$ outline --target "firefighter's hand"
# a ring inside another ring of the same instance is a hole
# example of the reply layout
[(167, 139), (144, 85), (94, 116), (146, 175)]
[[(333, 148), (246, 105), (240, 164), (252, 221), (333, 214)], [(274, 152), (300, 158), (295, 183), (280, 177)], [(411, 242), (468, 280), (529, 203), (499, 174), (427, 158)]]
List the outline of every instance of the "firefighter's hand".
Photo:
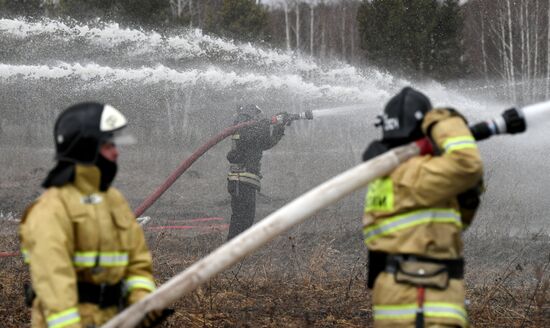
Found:
[(280, 112), (276, 114), (277, 119), (278, 118), (281, 118), (281, 122), (283, 126), (286, 125), (290, 125), (292, 121), (290, 114), (286, 112)]
[(148, 312), (142, 320), (136, 327), (139, 328), (148, 328), (155, 327), (161, 323), (167, 318), (175, 312), (173, 309), (164, 309), (160, 310), (155, 310)]

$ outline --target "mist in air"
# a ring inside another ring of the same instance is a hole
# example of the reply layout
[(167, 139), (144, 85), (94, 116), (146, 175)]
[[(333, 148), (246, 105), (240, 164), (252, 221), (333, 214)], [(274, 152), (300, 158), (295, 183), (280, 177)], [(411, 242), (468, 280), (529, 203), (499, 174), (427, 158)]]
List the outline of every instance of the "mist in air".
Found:
[[(134, 207), (159, 184), (187, 156), (210, 137), (231, 123), (237, 104), (257, 103), (267, 116), (281, 111), (296, 112), (313, 110), (314, 121), (296, 122), (288, 129), (279, 145), (265, 154), (261, 169), (264, 176), (262, 192), (269, 200), (259, 205), (257, 218), (261, 218), (311, 188), (360, 162), (362, 152), (368, 143), (380, 135), (374, 124), (386, 101), (403, 87), (410, 85), (426, 93), (435, 105), (453, 107), (464, 112), (471, 122), (492, 117), (515, 104), (499, 100), (499, 87), (487, 88), (484, 83), (471, 82), (466, 88), (452, 81), (445, 84), (425, 80), (421, 82), (408, 80), (371, 66), (346, 64), (337, 60), (325, 60), (252, 43), (242, 43), (209, 35), (198, 29), (186, 28), (171, 32), (126, 28), (111, 22), (69, 23), (53, 19), (32, 20), (16, 18), (0, 20), (0, 43), (4, 49), (0, 63), (0, 91), (2, 110), (0, 144), (3, 150), (0, 165), (6, 173), (0, 179), (3, 185), (10, 185), (10, 178), (34, 171), (42, 174), (52, 166), (53, 146), (51, 134), (55, 115), (70, 104), (86, 100), (97, 100), (112, 104), (129, 117), (131, 129), (140, 143), (123, 150), (120, 172), (116, 183), (129, 198)], [(483, 143), (481, 147), (486, 166), (487, 189), (478, 219), (472, 229), (496, 234), (520, 235), (549, 229), (545, 219), (548, 210), (542, 195), (549, 187), (543, 169), (547, 164), (542, 133), (534, 132), (527, 135), (496, 138)], [(230, 144), (225, 142), (212, 150), (193, 166), (191, 176), (185, 176), (152, 209), (153, 216), (171, 216), (190, 210), (198, 215), (228, 216), (228, 205), (211, 210), (212, 204), (224, 204), (228, 198), (225, 182), (227, 167), (225, 156)], [(338, 205), (338, 214), (344, 220), (355, 220), (361, 214), (363, 197), (362, 192), (351, 196)], [(20, 211), (23, 204), (15, 202), (12, 211)]]

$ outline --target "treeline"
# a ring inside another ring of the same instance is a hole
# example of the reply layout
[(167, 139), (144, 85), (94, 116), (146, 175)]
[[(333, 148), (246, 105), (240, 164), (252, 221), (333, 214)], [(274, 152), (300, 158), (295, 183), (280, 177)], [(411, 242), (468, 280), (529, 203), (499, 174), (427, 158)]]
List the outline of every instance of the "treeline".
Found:
[(511, 96), (518, 102), (526, 102), (550, 97), (550, 6), (548, 0), (523, 0), (519, 1), (509, 0), (471, 0), (464, 7), (464, 37), (465, 53), (471, 68), (471, 75), (490, 81), (495, 79), (504, 80)]
[(337, 58), (352, 62), (363, 60), (360, 51), (356, 15), (360, 1), (354, 0), (279, 0), (271, 1), (269, 6), (257, 0), (74, 0), (0, 0), (0, 12), (5, 16), (26, 16), (60, 18), (70, 17), (74, 19), (85, 21), (99, 17), (105, 20), (115, 20), (123, 24), (147, 27), (160, 27), (185, 26), (202, 29), (211, 33), (244, 41), (263, 41), (279, 47), (317, 56), (323, 58)]
[(335, 58), (352, 63), (366, 63), (414, 78), (435, 78), (439, 80), (453, 80), (467, 78), (480, 78), (487, 81), (504, 80), (511, 96), (520, 102), (529, 98), (549, 97), (550, 89), (550, 8), (548, 0), (469, 0), (462, 5), (460, 0), (214, 0), (0, 0), (0, 12), (5, 16), (15, 15), (61, 17), (70, 17), (84, 21), (98, 17), (108, 20), (116, 20), (124, 24), (155, 28), (177, 26), (185, 26), (202, 29), (208, 32), (243, 41), (267, 42), (274, 46), (319, 58)]

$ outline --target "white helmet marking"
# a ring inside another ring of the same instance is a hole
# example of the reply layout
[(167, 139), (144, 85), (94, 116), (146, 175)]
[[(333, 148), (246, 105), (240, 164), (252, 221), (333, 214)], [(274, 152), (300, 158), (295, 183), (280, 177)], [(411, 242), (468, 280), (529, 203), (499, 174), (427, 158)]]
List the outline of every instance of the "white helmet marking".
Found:
[(103, 132), (107, 132), (115, 130), (125, 126), (127, 122), (126, 118), (116, 109), (110, 105), (106, 104), (104, 107), (101, 117), (100, 124), (100, 130)]

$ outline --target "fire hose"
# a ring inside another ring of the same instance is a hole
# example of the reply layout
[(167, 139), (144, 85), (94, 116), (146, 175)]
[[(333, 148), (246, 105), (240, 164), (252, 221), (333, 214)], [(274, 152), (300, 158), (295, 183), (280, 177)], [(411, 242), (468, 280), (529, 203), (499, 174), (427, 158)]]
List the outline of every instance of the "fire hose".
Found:
[[(145, 314), (151, 311), (164, 309), (184, 295), (190, 292), (219, 273), (228, 268), (290, 228), (351, 193), (365, 187), (374, 180), (387, 175), (403, 162), (428, 150), (426, 146), (426, 140), (422, 140), (398, 147), (354, 167), (342, 173), (307, 192), (268, 216), (242, 233), (218, 248), (211, 253), (168, 281), (142, 300), (129, 307), (108, 322), (103, 328), (129, 328), (134, 327), (141, 321)], [(506, 111), (498, 118), (477, 124), (471, 127), (474, 137), (485, 139), (498, 134), (512, 134), (522, 132), (533, 125), (540, 121), (544, 121), (544, 116), (550, 116), (550, 102), (545, 102), (518, 109), (513, 109)]]

